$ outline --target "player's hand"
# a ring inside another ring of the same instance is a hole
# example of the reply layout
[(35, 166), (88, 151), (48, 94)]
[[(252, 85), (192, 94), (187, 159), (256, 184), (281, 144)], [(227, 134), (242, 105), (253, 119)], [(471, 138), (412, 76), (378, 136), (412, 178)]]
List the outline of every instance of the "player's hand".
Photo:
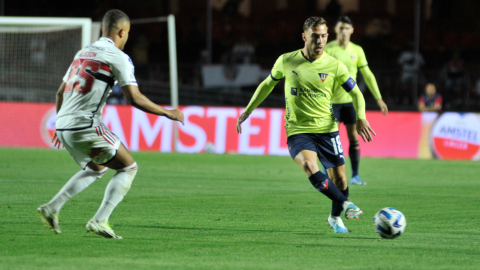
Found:
[(63, 147), (62, 143), (60, 141), (57, 136), (56, 132), (55, 132), (51, 142), (54, 143), (54, 147), (58, 148), (59, 150), (61, 146), (62, 147)]
[(178, 109), (172, 109), (174, 110), (169, 110), (166, 116), (168, 118), (172, 120), (181, 122), (183, 126), (184, 124), (184, 116), (183, 112), (182, 112)]
[(236, 126), (237, 134), (241, 134), (241, 124), (248, 118), (250, 114), (246, 112), (244, 112), (238, 117)]
[(382, 99), (378, 99), (377, 102), (378, 105), (383, 115), (386, 116), (388, 113), (388, 108), (386, 104)]
[(369, 142), (373, 141), (373, 139), (371, 135), (372, 134), (376, 136), (376, 134), (370, 126), (368, 121), (365, 119), (358, 119), (356, 125), (357, 133), (361, 136), (364, 142)]

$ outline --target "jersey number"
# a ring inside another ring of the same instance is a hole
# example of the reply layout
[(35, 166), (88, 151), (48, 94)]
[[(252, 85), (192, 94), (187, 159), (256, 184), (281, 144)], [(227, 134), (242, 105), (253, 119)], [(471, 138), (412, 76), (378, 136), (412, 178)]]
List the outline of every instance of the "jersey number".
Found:
[[(77, 92), (81, 94), (85, 94), (89, 93), (92, 89), (93, 84), (95, 80), (95, 73), (97, 73), (99, 69), (103, 69), (110, 72), (108, 65), (103, 64), (103, 63), (91, 60), (86, 60), (76, 59), (72, 64), (71, 70), (69, 75), (68, 82), (65, 88), (64, 92), (68, 92), (72, 91), (72, 88)], [(78, 75), (74, 80), (70, 80), (74, 75)]]
[(341, 143), (339, 135), (337, 135), (336, 138), (331, 138), (332, 143), (334, 148), (335, 155), (341, 154), (343, 153), (343, 149)]

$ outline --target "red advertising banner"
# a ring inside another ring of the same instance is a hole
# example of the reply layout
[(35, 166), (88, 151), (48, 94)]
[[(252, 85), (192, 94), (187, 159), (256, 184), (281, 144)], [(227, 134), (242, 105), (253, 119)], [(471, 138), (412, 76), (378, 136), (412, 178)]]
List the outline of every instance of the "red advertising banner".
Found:
[[(412, 112), (391, 112), (385, 117), (379, 112), (369, 112), (366, 116), (377, 135), (371, 143), (360, 142), (362, 156), (373, 157), (416, 158), (478, 159), (480, 154), (480, 123), (478, 114), (445, 113), (441, 115)], [(257, 108), (242, 125), (242, 134), (236, 134), (236, 119), (244, 108), (228, 107), (185, 106), (180, 108), (185, 116), (185, 125), (178, 125), (179, 139), (176, 149), (180, 152), (197, 153), (205, 152), (251, 154), (288, 155), (284, 125), (284, 109)], [(147, 114), (130, 106), (120, 105), (107, 105), (103, 113), (103, 121), (122, 141), (126, 147), (133, 151), (153, 151), (170, 152), (174, 150), (173, 122), (164, 117)], [(51, 147), (51, 139), (55, 130), (55, 104), (0, 102), (0, 146), (13, 147)], [(343, 149), (348, 149), (348, 140), (345, 127), (340, 125), (340, 135)]]

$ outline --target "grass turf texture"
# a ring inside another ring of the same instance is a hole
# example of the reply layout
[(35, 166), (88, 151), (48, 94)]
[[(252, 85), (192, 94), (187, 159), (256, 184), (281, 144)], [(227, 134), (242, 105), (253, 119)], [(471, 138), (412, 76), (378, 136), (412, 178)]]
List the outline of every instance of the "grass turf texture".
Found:
[[(351, 233), (346, 235), (335, 234), (327, 225), (326, 219), (331, 209), (331, 202), (312, 187), (304, 174), (289, 157), (232, 155), (132, 153), (140, 168), (130, 192), (113, 214), (110, 220), (117, 234), (124, 236), (123, 240), (105, 239), (85, 232), (85, 224), (95, 213), (102, 199), (105, 187), (114, 173), (110, 171), (86, 190), (69, 200), (60, 213), (60, 224), (63, 234), (55, 235), (43, 227), (36, 212), (38, 206), (47, 202), (78, 169), (66, 151), (50, 150), (0, 148), (0, 217), (0, 269), (477, 269), (480, 262), (480, 232), (479, 227), (480, 183), (478, 162), (462, 162), (431, 160), (361, 159), (361, 176), (369, 185), (350, 187), (351, 198), (365, 213), (360, 220), (344, 221)], [(380, 240), (372, 226), (373, 215), (380, 209), (387, 206), (397, 208), (405, 214), (407, 221), (406, 233), (396, 240)]]

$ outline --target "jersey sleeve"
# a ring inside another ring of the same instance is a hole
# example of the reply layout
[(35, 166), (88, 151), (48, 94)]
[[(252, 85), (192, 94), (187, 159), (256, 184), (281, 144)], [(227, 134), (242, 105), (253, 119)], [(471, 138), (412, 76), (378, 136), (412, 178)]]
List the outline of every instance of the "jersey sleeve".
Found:
[(281, 55), (277, 60), (274, 65), (271, 72), (271, 77), (274, 81), (278, 81), (284, 78), (283, 63), (283, 55)]
[(138, 86), (134, 73), (134, 66), (132, 61), (127, 54), (122, 53), (121, 55), (116, 55), (115, 59), (111, 63), (111, 67), (116, 80), (118, 80), (118, 84), (121, 88), (126, 85), (131, 85)]
[(357, 67), (359, 68), (363, 67), (368, 66), (368, 63), (366, 58), (365, 53), (362, 47), (359, 47), (358, 56)]
[(72, 63), (67, 70), (63, 78), (63, 82), (67, 83), (67, 82), (69, 78), (70, 73), (72, 68), (72, 64), (74, 63)]
[(443, 101), (442, 96), (438, 95), (438, 96), (435, 101), (434, 104), (439, 105), (441, 109)]
[(418, 103), (419, 101), (419, 103), (424, 105), (425, 103), (423, 95), (419, 98)]
[(67, 83), (68, 80), (70, 76), (70, 73), (72, 69), (73, 64), (78, 55), (79, 55), (80, 51), (76, 53), (71, 64), (67, 70), (62, 80), (63, 80), (63, 82)]

